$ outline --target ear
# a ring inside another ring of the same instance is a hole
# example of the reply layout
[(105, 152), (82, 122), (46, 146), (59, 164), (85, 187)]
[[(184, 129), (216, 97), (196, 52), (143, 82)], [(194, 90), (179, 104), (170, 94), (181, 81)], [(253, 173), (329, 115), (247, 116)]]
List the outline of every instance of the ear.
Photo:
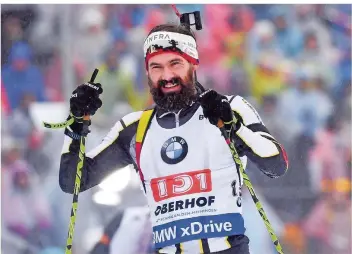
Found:
[(198, 68), (200, 66), (198, 65), (194, 65), (193, 63), (193, 68), (195, 72)]
[(148, 76), (148, 72), (147, 69), (145, 73), (146, 75), (147, 76)]

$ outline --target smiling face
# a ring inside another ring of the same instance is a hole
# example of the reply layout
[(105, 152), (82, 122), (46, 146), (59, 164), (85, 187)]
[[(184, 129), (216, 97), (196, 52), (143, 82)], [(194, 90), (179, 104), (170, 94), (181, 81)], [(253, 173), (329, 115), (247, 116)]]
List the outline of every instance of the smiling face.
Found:
[(160, 107), (166, 110), (173, 111), (177, 111), (189, 105), (194, 101), (196, 92), (194, 78), (194, 72), (198, 66), (190, 63), (182, 57), (176, 54), (163, 52), (150, 58), (148, 62), (148, 68), (147, 72), (149, 87), (155, 103)]

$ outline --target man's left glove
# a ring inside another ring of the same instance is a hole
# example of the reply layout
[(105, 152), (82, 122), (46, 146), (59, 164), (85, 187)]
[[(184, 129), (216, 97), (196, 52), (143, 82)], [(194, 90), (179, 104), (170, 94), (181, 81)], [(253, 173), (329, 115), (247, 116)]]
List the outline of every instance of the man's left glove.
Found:
[(237, 120), (232, 111), (231, 106), (227, 98), (213, 90), (210, 89), (200, 94), (198, 102), (199, 101), (203, 109), (204, 117), (209, 119), (209, 122), (214, 125), (218, 125), (217, 124), (219, 118), (224, 122), (226, 130), (230, 130), (234, 123), (235, 131), (240, 127), (240, 123)]

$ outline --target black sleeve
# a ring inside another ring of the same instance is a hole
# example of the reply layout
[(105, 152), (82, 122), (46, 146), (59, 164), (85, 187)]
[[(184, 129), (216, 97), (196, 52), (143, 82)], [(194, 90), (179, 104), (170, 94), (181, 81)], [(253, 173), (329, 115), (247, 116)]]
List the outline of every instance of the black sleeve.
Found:
[[(132, 118), (128, 117), (129, 122), (124, 121), (123, 118), (115, 124), (108, 134), (104, 138), (100, 144), (91, 151), (86, 154), (82, 171), (81, 186), (80, 192), (82, 192), (97, 185), (106, 177), (114, 171), (120, 168), (122, 168), (131, 164), (135, 165), (134, 159), (131, 155), (130, 150), (130, 146), (135, 135), (139, 118), (136, 119), (135, 114)], [(72, 139), (65, 135), (63, 150), (61, 157), (59, 175), (59, 184), (62, 190), (67, 193), (73, 193), (75, 181), (79, 152), (80, 141)]]
[(283, 147), (270, 133), (264, 124), (257, 112), (251, 104), (240, 96), (234, 96), (230, 98), (232, 108), (237, 119), (241, 122), (240, 127), (233, 139), (240, 156), (246, 156), (253, 162), (254, 162), (263, 173), (272, 178), (280, 177), (285, 174), (288, 168), (288, 160), (287, 155)]

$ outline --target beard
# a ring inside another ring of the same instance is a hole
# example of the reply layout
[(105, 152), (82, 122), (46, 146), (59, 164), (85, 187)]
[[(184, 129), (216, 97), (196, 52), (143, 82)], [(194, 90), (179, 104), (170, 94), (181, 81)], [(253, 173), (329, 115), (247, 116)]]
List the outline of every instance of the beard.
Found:
[[(187, 73), (187, 76), (183, 79), (180, 77), (175, 77), (169, 81), (163, 80), (159, 80), (156, 88), (150, 78), (148, 76), (148, 82), (150, 89), (151, 94), (156, 105), (162, 110), (175, 112), (188, 107), (196, 100), (196, 91), (193, 70), (193, 68), (190, 68)], [(181, 86), (181, 90), (178, 92), (173, 92), (166, 94), (163, 93), (161, 89), (162, 85), (168, 83), (178, 84)]]

